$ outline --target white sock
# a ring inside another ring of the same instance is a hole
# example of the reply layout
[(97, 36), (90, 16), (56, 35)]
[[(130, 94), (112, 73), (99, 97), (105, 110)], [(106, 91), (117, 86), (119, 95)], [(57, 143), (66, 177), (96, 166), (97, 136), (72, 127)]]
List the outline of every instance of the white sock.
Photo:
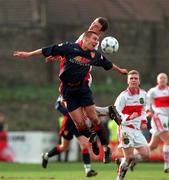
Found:
[(121, 161), (120, 167), (121, 166), (124, 168), (122, 169), (127, 169), (128, 167), (128, 161), (127, 163), (126, 158), (122, 158)]
[(164, 169), (168, 169), (169, 167), (169, 145), (164, 145), (163, 148), (164, 164)]
[(87, 174), (91, 169), (91, 164), (84, 164), (85, 173)]
[(48, 158), (48, 154), (47, 151), (44, 155), (44, 159), (47, 160), (48, 160), (49, 156)]
[(127, 161), (126, 162), (126, 158), (121, 158), (121, 162), (118, 170), (117, 179), (115, 180), (121, 180), (123, 177), (123, 175), (124, 177), (127, 170), (129, 165)]
[(103, 148), (104, 152), (107, 151), (107, 150), (109, 146), (108, 145), (104, 145)]

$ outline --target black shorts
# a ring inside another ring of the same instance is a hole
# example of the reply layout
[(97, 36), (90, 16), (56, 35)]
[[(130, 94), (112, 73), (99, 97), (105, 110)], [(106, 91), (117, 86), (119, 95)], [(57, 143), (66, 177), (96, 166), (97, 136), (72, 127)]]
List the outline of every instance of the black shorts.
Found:
[(78, 86), (72, 86), (74, 87), (67, 86), (63, 86), (62, 93), (63, 99), (67, 102), (67, 106), (68, 112), (71, 112), (80, 107), (84, 107), (86, 106), (93, 105), (94, 103), (92, 95), (92, 92), (89, 87), (87, 83), (84, 83)]
[(72, 140), (74, 135), (77, 137), (80, 136), (80, 135), (73, 121), (70, 117), (71, 116), (67, 115), (63, 117), (65, 118), (63, 119), (61, 128), (59, 132), (59, 135), (62, 136), (67, 140)]

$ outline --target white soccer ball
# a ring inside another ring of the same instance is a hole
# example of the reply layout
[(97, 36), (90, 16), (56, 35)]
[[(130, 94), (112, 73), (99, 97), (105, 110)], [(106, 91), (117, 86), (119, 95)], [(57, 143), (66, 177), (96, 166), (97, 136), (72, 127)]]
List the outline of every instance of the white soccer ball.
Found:
[(119, 48), (119, 44), (117, 39), (111, 36), (107, 36), (109, 37), (105, 37), (102, 41), (101, 44), (101, 48), (103, 52), (108, 54), (112, 53), (117, 52)]

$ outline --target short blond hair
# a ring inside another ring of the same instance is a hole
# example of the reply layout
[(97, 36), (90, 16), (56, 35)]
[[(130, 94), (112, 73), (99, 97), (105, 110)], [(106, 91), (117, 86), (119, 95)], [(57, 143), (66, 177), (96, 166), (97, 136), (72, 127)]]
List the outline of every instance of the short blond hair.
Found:
[(92, 34), (94, 34), (98, 36), (97, 33), (96, 33), (93, 31), (86, 31), (85, 33), (84, 31), (83, 37), (89, 37), (87, 38), (91, 37)]
[(128, 76), (131, 75), (136, 74), (140, 76), (140, 73), (136, 70), (132, 70), (128, 72)]
[(157, 75), (157, 79), (161, 76), (165, 76), (168, 80), (168, 75), (166, 73), (162, 72)]
[(158, 74), (157, 77), (157, 84), (159, 82), (161, 77), (164, 76), (162, 77), (166, 78), (168, 84), (168, 75), (166, 73), (162, 72)]

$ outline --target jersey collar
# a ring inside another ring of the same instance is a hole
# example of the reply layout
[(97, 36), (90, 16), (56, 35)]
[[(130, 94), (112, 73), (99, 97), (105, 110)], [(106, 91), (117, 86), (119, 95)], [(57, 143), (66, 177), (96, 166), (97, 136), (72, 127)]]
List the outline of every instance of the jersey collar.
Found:
[(138, 88), (139, 89), (134, 89), (134, 90), (128, 87), (127, 90), (130, 96), (131, 94), (131, 96), (134, 95), (139, 94), (140, 93), (140, 89)]

